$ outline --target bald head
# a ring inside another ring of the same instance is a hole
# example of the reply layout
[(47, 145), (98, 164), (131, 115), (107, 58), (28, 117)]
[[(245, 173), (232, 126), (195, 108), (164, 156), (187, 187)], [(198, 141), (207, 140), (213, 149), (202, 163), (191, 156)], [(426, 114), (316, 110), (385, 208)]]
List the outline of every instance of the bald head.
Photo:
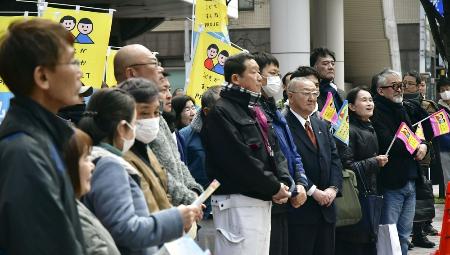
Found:
[(121, 48), (117, 53), (114, 59), (114, 74), (117, 81), (119, 83), (129, 78), (135, 77), (135, 78), (139, 77), (148, 79), (158, 84), (160, 79), (163, 77), (162, 73), (164, 69), (158, 65), (158, 61), (154, 53), (144, 46), (139, 44), (132, 44)]

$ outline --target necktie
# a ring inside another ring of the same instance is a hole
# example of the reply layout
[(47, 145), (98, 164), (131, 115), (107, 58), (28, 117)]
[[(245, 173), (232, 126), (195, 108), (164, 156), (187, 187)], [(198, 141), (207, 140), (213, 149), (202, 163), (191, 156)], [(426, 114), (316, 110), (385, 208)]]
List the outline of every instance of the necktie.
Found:
[(306, 121), (305, 124), (305, 130), (308, 136), (315, 148), (317, 148), (317, 144), (315, 135), (312, 129), (309, 121)]

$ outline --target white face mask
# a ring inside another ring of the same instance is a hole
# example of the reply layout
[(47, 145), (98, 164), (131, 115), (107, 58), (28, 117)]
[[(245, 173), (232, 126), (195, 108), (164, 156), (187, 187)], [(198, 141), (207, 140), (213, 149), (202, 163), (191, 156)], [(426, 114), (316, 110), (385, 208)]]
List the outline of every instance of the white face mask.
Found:
[(444, 100), (450, 100), (450, 91), (445, 91), (440, 93), (440, 97)]
[(267, 77), (267, 82), (266, 86), (262, 86), (262, 88), (269, 98), (274, 96), (280, 91), (282, 82), (280, 77), (278, 76), (271, 76)]
[(133, 131), (133, 137), (130, 139), (122, 138), (123, 140), (123, 144), (122, 153), (125, 153), (130, 150), (130, 149), (134, 144), (136, 136), (136, 128), (132, 126), (127, 122), (126, 121), (126, 125)]
[(155, 117), (157, 118), (153, 118), (141, 119), (136, 121), (136, 139), (145, 144), (147, 144), (151, 142), (156, 138), (159, 131), (159, 125), (160, 117)]

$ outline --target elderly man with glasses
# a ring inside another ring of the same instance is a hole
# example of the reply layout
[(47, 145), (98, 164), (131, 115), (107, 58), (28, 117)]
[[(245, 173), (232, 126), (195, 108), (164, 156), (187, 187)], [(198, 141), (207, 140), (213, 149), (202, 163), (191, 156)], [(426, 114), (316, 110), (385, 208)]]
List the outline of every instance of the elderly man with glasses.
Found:
[(303, 255), (322, 254), (326, 255), (335, 253), (334, 249), (336, 214), (334, 206), (334, 200), (342, 185), (342, 166), (337, 151), (335, 142), (325, 122), (313, 115), (316, 108), (316, 103), (320, 93), (314, 82), (305, 77), (297, 77), (290, 80), (287, 89), (290, 109), (286, 116), (287, 123), (292, 133), (295, 145), (302, 159), (304, 169), (308, 180), (307, 195), (311, 196), (302, 207), (290, 210), (288, 217), (289, 224), (288, 243), (288, 250), (289, 254)]
[[(408, 239), (412, 229), (416, 200), (416, 181), (421, 180), (421, 175), (419, 161), (423, 159), (427, 152), (428, 146), (424, 143), (420, 144), (416, 151), (411, 155), (401, 140), (396, 139), (389, 153), (389, 161), (380, 171), (379, 183), (384, 197), (384, 202), (381, 220), (381, 224), (396, 224), (401, 244), (402, 254), (407, 254), (408, 248)], [(375, 109), (371, 120), (378, 138), (380, 152), (385, 152), (395, 137), (396, 131), (402, 122), (406, 123), (411, 130), (416, 131), (412, 126), (414, 120), (411, 111), (410, 104), (403, 102), (403, 96), (405, 85), (399, 72), (387, 69), (374, 76), (371, 90), (374, 94)]]

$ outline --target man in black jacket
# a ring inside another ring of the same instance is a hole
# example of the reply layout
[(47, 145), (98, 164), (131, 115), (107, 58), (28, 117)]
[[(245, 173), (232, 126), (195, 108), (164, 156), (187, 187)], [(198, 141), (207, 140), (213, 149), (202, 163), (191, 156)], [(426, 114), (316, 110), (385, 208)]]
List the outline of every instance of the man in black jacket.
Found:
[(62, 158), (62, 151), (65, 144), (74, 133), (66, 122), (55, 115), (61, 107), (80, 103), (78, 93), (81, 87), (80, 81), (82, 74), (78, 60), (74, 59), (73, 36), (60, 24), (40, 19), (30, 19), (32, 20), (11, 24), (0, 45), (0, 75), (15, 97), (11, 101), (11, 106), (0, 128), (0, 254), (85, 254), (83, 238), (73, 189)]
[(211, 200), (214, 224), (217, 230), (216, 234), (215, 249), (217, 255), (228, 254), (254, 254), (269, 255), (271, 216), (271, 201), (278, 203), (285, 203), (290, 195), (287, 185), (291, 184), (287, 169), (286, 160), (280, 161), (283, 157), (278, 144), (274, 142), (274, 134), (267, 123), (267, 119), (257, 103), (260, 97), (261, 85), (262, 78), (259, 72), (259, 67), (252, 55), (244, 53), (227, 58), (224, 68), (225, 79), (229, 84), (224, 86), (221, 92), (221, 97), (206, 118), (201, 134), (206, 153), (206, 166), (208, 177), (217, 179), (221, 185)]
[[(420, 170), (418, 162), (423, 159), (427, 152), (427, 144), (420, 144), (412, 156), (406, 148), (404, 143), (399, 139), (396, 138), (389, 152), (389, 161), (380, 171), (379, 186), (384, 198), (384, 202), (381, 220), (381, 224), (396, 224), (401, 244), (402, 253), (407, 254), (408, 246), (407, 242), (412, 229), (415, 208), (416, 186), (416, 181), (420, 179)], [(385, 153), (395, 136), (397, 130), (402, 122), (406, 123), (412, 131), (416, 131), (412, 127), (412, 121), (403, 103), (403, 93), (404, 85), (400, 74), (390, 69), (386, 69), (376, 76), (372, 85), (371, 91), (377, 94), (374, 95), (375, 107), (374, 114), (371, 119), (378, 138), (380, 153)]]
[(307, 194), (312, 197), (301, 207), (297, 209), (291, 209), (289, 213), (289, 254), (296, 255), (310, 255), (317, 254), (330, 255), (334, 254), (334, 247), (336, 215), (334, 200), (342, 184), (342, 167), (336, 147), (334, 139), (329, 131), (327, 123), (312, 115), (316, 107), (316, 102), (319, 92), (315, 84), (310, 79), (303, 77), (292, 78), (288, 86), (288, 94), (290, 109), (286, 116), (287, 123), (291, 130), (296, 147), (302, 159), (306, 175), (309, 181), (307, 189)]
[(310, 66), (317, 70), (320, 80), (320, 94), (317, 100), (318, 106), (318, 110), (321, 111), (326, 101), (328, 93), (329, 91), (333, 95), (333, 99), (336, 108), (338, 112), (343, 103), (344, 91), (338, 88), (336, 84), (334, 84), (335, 72), (335, 53), (328, 49), (319, 47), (312, 50), (310, 58)]

